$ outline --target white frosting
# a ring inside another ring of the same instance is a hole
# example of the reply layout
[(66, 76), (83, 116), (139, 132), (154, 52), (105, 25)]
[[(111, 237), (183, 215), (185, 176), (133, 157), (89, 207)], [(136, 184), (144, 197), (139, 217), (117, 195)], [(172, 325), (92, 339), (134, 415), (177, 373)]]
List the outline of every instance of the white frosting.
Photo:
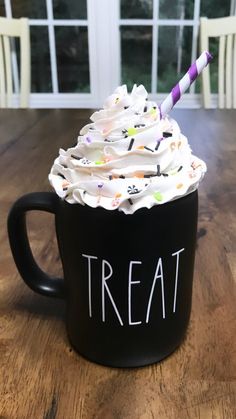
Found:
[(143, 85), (134, 86), (131, 94), (126, 93), (128, 88), (124, 85), (117, 88), (114, 93), (105, 101), (104, 108), (91, 116), (92, 123), (81, 129), (76, 146), (66, 150), (60, 149), (59, 155), (56, 159), (49, 175), (49, 180), (58, 195), (71, 204), (75, 203), (86, 204), (92, 207), (100, 206), (108, 210), (120, 210), (127, 214), (131, 214), (140, 208), (149, 208), (178, 198), (196, 190), (206, 170), (206, 164), (192, 154), (187, 138), (180, 131), (178, 124), (173, 119), (166, 117), (160, 120), (159, 108), (156, 103), (147, 100), (147, 93)]

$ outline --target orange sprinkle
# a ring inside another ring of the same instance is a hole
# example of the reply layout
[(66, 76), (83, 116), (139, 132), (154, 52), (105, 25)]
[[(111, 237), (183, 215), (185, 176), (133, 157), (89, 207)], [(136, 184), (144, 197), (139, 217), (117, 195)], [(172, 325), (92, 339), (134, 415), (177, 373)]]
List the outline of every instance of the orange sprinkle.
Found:
[(120, 193), (116, 193), (115, 196), (115, 198), (119, 198), (123, 195)]
[(143, 144), (142, 146), (138, 146), (137, 149), (144, 149), (144, 148)]
[(181, 183), (177, 184), (176, 187), (177, 189), (181, 189), (183, 186), (183, 184)]
[(174, 142), (173, 141), (170, 145), (171, 150), (173, 151), (176, 147), (176, 143)]
[(138, 178), (143, 178), (144, 177), (144, 173), (140, 172), (137, 172), (133, 175)]
[(69, 182), (65, 180), (62, 182), (62, 187), (65, 187), (69, 185)]

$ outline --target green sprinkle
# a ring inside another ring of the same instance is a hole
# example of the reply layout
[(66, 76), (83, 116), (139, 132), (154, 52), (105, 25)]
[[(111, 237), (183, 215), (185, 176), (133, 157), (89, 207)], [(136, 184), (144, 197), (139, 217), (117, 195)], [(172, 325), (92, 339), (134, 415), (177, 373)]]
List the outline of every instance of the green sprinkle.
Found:
[(163, 199), (163, 197), (161, 193), (159, 192), (155, 192), (153, 195), (155, 199), (159, 202), (161, 202)]
[(128, 136), (131, 136), (136, 134), (137, 133), (137, 129), (135, 128), (128, 128), (127, 130)]
[(155, 108), (152, 108), (150, 112), (152, 114), (150, 115), (155, 115), (157, 112)]
[(103, 161), (95, 161), (96, 166), (97, 165), (100, 165), (104, 163)]

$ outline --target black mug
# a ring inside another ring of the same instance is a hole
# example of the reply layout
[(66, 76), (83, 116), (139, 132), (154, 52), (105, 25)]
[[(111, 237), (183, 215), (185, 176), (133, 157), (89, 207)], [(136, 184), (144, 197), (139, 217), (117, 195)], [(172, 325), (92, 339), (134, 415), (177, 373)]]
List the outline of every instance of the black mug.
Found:
[[(35, 291), (45, 295), (65, 298), (67, 307), (66, 322), (69, 339), (73, 347), (86, 358), (100, 364), (116, 367), (136, 367), (154, 363), (163, 359), (175, 350), (183, 339), (188, 325), (191, 308), (192, 286), (197, 227), (198, 195), (196, 191), (186, 196), (162, 205), (156, 205), (150, 209), (142, 208), (130, 216), (116, 210), (112, 211), (75, 204), (70, 204), (62, 200), (54, 192), (34, 193), (23, 196), (13, 206), (8, 217), (8, 226), (10, 245), (15, 262), (22, 277), (29, 287)], [(64, 274), (64, 279), (50, 277), (39, 268), (32, 255), (27, 235), (25, 219), (26, 212), (31, 210), (41, 210), (54, 213), (58, 243)]]

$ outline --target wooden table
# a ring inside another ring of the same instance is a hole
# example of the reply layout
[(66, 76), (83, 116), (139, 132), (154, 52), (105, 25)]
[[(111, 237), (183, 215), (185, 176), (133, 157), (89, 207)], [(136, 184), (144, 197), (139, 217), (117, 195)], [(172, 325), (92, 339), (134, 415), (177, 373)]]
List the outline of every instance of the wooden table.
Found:
[[(67, 339), (64, 323), (65, 302), (34, 294), (20, 279), (12, 259), (7, 239), (6, 220), (10, 206), (18, 197), (28, 192), (50, 190), (47, 175), (60, 146), (67, 148), (74, 143), (81, 127), (86, 123), (91, 112), (87, 110), (0, 110), (0, 160), (1, 164), (0, 187), (1, 193), (0, 206), (1, 210), (0, 223), (0, 381), (0, 418), (15, 419), (68, 419), (89, 418), (113, 419), (218, 418), (232, 419), (236, 417), (236, 329), (235, 325), (236, 303), (236, 138), (236, 111), (176, 110), (173, 114), (180, 124), (184, 133), (188, 136), (195, 154), (204, 159), (208, 166), (208, 173), (200, 188), (200, 199), (197, 254), (196, 258), (191, 321), (185, 341), (174, 354), (159, 364), (139, 369), (115, 369), (99, 366), (84, 359), (72, 350)], [(29, 214), (28, 221), (33, 251), (40, 265), (48, 272), (55, 275), (62, 275), (56, 242), (52, 214)]]

